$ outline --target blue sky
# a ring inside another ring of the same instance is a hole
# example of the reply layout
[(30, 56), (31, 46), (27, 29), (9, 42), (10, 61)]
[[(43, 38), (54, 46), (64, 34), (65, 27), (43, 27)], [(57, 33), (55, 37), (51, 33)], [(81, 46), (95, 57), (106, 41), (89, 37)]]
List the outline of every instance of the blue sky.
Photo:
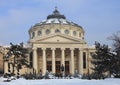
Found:
[(106, 38), (110, 36), (114, 33), (118, 31), (120, 31), (120, 0), (0, 0), (0, 45), (7, 45), (11, 42), (15, 43), (19, 43), (22, 42), (27, 43), (27, 42), (29, 38), (28, 31), (31, 26), (34, 25), (34, 24), (46, 19), (47, 15), (51, 14), (56, 6), (57, 6), (60, 13), (65, 15), (67, 19), (76, 23), (80, 25), (84, 28), (85, 32), (85, 40), (87, 41), (88, 45), (92, 45), (96, 41), (101, 42), (99, 43), (111, 44), (111, 42), (106, 39)]

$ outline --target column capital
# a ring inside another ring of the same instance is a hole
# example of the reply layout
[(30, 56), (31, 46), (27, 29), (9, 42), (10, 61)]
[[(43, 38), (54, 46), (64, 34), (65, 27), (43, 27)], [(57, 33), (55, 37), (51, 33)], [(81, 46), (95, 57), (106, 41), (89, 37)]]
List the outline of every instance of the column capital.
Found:
[(37, 47), (33, 47), (32, 50), (37, 50)]
[(41, 48), (42, 50), (46, 50), (46, 48)]

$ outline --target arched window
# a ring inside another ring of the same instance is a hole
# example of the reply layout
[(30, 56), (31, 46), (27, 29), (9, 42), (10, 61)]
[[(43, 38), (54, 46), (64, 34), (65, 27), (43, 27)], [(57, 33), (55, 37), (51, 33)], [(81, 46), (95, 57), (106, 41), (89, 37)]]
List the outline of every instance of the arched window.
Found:
[(76, 31), (73, 31), (73, 35), (76, 36)]
[(48, 28), (46, 31), (46, 34), (50, 34), (50, 30)]
[(60, 31), (61, 30), (57, 29), (56, 28), (55, 33), (60, 33)]
[(33, 52), (31, 52), (30, 55), (30, 61), (29, 59), (30, 63), (30, 67), (33, 67)]
[(79, 33), (79, 37), (81, 37), (81, 33)]
[(64, 32), (65, 34), (69, 34), (69, 30), (66, 29)]
[(42, 31), (38, 31), (38, 36), (41, 36), (42, 35)]
[(34, 38), (35, 36), (35, 32), (32, 32), (31, 38)]

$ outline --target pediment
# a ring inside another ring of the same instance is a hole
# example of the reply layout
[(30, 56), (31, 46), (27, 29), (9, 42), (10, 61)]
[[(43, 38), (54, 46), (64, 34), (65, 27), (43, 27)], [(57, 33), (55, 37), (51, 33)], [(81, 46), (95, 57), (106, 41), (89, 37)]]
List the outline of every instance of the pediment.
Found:
[(37, 42), (41, 43), (39, 42), (44, 43), (85, 43), (85, 41), (83, 40), (79, 40), (81, 39), (74, 38), (70, 36), (61, 35), (59, 34), (55, 34), (57, 35), (53, 35), (45, 37), (44, 37), (35, 41), (36, 42)]

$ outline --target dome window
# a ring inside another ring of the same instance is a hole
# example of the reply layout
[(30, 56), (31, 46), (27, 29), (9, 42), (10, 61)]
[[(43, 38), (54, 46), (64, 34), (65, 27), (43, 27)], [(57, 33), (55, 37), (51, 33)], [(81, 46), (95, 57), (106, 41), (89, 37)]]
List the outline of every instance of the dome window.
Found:
[(81, 33), (79, 33), (79, 37), (81, 37)]
[(48, 28), (46, 31), (46, 34), (50, 34), (50, 30)]
[(33, 39), (35, 36), (35, 32), (32, 32), (32, 34), (31, 38)]
[(69, 30), (65, 30), (65, 32), (64, 30), (65, 34), (69, 34)]
[(42, 34), (42, 32), (40, 31), (38, 31), (38, 36), (41, 36)]
[(76, 36), (76, 31), (73, 31), (73, 35)]
[(55, 33), (60, 33), (60, 31), (61, 30), (57, 29), (56, 28)]

